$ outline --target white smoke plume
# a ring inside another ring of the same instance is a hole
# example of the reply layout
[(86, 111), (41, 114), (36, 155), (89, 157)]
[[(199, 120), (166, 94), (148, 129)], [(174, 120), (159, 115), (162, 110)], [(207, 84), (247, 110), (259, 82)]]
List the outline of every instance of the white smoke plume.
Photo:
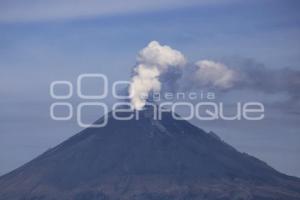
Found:
[(151, 91), (159, 92), (161, 89), (161, 83), (159, 77), (164, 73), (171, 67), (180, 67), (185, 66), (186, 60), (182, 53), (168, 46), (164, 46), (160, 45), (157, 41), (152, 41), (143, 49), (139, 53), (137, 59), (138, 63), (134, 70), (135, 74), (131, 81), (129, 89), (129, 94), (131, 97), (131, 102), (135, 109), (141, 110), (146, 103), (146, 99)]
[[(144, 106), (150, 92), (160, 92), (163, 86), (162, 81), (164, 81), (164, 86), (169, 83), (164, 78), (171, 79), (172, 83), (176, 82), (190, 85), (189, 87), (197, 86), (206, 87), (213, 87), (219, 89), (227, 89), (233, 86), (233, 85), (237, 79), (237, 72), (223, 64), (209, 60), (201, 60), (192, 65), (188, 64), (183, 54), (177, 50), (173, 49), (168, 46), (162, 46), (156, 41), (152, 41), (143, 49), (139, 53), (137, 57), (137, 65), (134, 69), (134, 74), (129, 87), (129, 93), (133, 107), (138, 110), (141, 110)], [(178, 74), (172, 74), (172, 69), (174, 73), (174, 69), (179, 70), (182, 76), (178, 76)], [(161, 76), (166, 75), (168, 76)]]
[(171, 88), (172, 92), (182, 92), (207, 88), (221, 91), (245, 89), (256, 90), (267, 94), (284, 93), (288, 95), (290, 101), (289, 105), (299, 105), (300, 93), (300, 70), (288, 68), (275, 69), (267, 68), (263, 64), (257, 63), (248, 59), (244, 61), (229, 62), (231, 66), (210, 60), (201, 60), (193, 64), (187, 62), (183, 54), (179, 51), (160, 44), (156, 41), (152, 41), (143, 49), (138, 53), (137, 60), (137, 64), (134, 69), (134, 73), (128, 90), (133, 107), (137, 110), (141, 110), (144, 106), (148, 97), (151, 92), (159, 92), (167, 90)]
[(150, 91), (158, 92), (161, 88), (161, 84), (158, 78), (160, 74), (159, 70), (155, 67), (147, 67), (146, 65), (140, 64), (135, 69), (136, 75), (132, 78), (129, 90), (129, 93), (131, 97), (131, 102), (135, 109), (139, 110), (142, 109), (145, 104), (147, 98)]
[(199, 61), (196, 63), (197, 69), (195, 74), (196, 76), (196, 81), (198, 81), (200, 85), (205, 86), (211, 86), (216, 87), (222, 89), (227, 89), (233, 86), (234, 83), (237, 79), (237, 74), (234, 70), (230, 69), (225, 65), (221, 63), (216, 62), (209, 60), (201, 60), (203, 61)]

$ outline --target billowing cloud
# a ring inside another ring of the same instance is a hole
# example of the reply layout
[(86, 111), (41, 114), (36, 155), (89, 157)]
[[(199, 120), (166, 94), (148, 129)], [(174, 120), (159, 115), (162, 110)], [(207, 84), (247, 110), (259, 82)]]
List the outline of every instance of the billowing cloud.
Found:
[(222, 89), (226, 89), (232, 87), (234, 83), (237, 79), (237, 74), (234, 70), (230, 69), (225, 65), (221, 63), (216, 62), (209, 60), (201, 60), (203, 61), (198, 61), (196, 64), (197, 68), (195, 73), (196, 79), (202, 86), (212, 86), (217, 87)]
[(160, 45), (158, 41), (153, 41), (149, 43), (147, 47), (141, 50), (138, 55), (137, 60), (139, 63), (146, 64), (149, 66), (154, 65), (162, 72), (167, 70), (170, 66), (183, 66), (186, 62), (186, 61), (182, 53), (170, 47), (165, 45), (165, 46)]
[[(129, 88), (129, 94), (131, 97), (131, 102), (136, 110), (142, 109), (146, 102), (148, 96), (150, 92), (160, 92), (162, 88), (171, 88), (175, 92), (180, 90), (180, 85), (188, 85), (187, 88), (204, 87), (215, 88), (221, 90), (231, 88), (237, 79), (238, 73), (224, 64), (208, 60), (203, 60), (199, 61), (194, 64), (189, 64), (181, 52), (168, 46), (162, 46), (156, 41), (152, 41), (143, 49), (138, 53), (137, 60), (138, 64), (134, 69), (134, 75), (131, 81), (131, 84)], [(187, 76), (183, 76), (186, 72), (190, 72)]]
[(139, 53), (137, 59), (138, 63), (134, 70), (135, 75), (133, 76), (129, 90), (129, 94), (132, 98), (131, 99), (131, 103), (133, 104), (134, 108), (138, 110), (142, 109), (146, 102), (146, 99), (150, 91), (158, 92), (161, 88), (161, 83), (159, 78), (163, 73), (167, 72), (169, 68), (174, 67), (182, 67), (186, 62), (184, 56), (178, 51), (168, 46), (164, 46), (160, 45), (157, 41), (152, 41), (143, 49)]
[(141, 110), (145, 104), (148, 96), (151, 92), (158, 92), (170, 89), (174, 92), (184, 92), (192, 90), (205, 89), (211, 89), (221, 91), (250, 90), (267, 94), (282, 94), (286, 95), (289, 102), (285, 105), (298, 105), (300, 98), (300, 70), (288, 68), (282, 68), (274, 69), (268, 68), (261, 64), (248, 59), (240, 60), (237, 62), (218, 62), (211, 60), (201, 60), (194, 63), (188, 63), (181, 52), (168, 46), (161, 46), (157, 41), (152, 41), (143, 49), (139, 53), (137, 57), (138, 65), (134, 68), (134, 72), (129, 89), (129, 93), (131, 96), (131, 102), (136, 110)]
[(135, 109), (140, 110), (145, 104), (147, 98), (150, 91), (154, 91), (155, 92), (160, 91), (161, 87), (161, 83), (158, 79), (160, 73), (156, 67), (150, 67), (150, 68), (142, 64), (141, 64), (136, 68), (135, 69), (136, 74), (132, 79), (131, 84), (129, 90), (129, 94), (132, 96), (131, 101)]

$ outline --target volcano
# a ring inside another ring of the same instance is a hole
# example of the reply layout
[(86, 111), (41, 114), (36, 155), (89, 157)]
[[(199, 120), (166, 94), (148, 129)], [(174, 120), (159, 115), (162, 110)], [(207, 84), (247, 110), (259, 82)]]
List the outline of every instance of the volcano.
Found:
[[(64, 142), (53, 148), (26, 164), (0, 178), (0, 200), (7, 200), (236, 200), (244, 200), (248, 199), (259, 200), (267, 200), (272, 199), (289, 200), (300, 199), (300, 179), (282, 174), (261, 161), (245, 153), (241, 153), (223, 141), (215, 134), (206, 132), (184, 120), (175, 120), (170, 112), (164, 112), (161, 120), (154, 120), (151, 108), (147, 108), (138, 112), (139, 120), (134, 119), (125, 121), (116, 120), (112, 117), (112, 113), (107, 114), (108, 124), (101, 128), (87, 128)], [(101, 123), (104, 119), (103, 117), (94, 123)]]

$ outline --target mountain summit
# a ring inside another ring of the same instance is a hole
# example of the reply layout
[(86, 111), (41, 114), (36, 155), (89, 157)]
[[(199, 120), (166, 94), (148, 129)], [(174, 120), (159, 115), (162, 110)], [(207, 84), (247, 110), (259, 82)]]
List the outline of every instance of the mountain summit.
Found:
[[(249, 155), (239, 152), (212, 133), (208, 133), (183, 120), (174, 120), (171, 112), (164, 112), (161, 120), (153, 120), (150, 107), (138, 112), (139, 120), (120, 121), (113, 118), (112, 113), (108, 113), (108, 124), (101, 128), (87, 128), (54, 148), (49, 150), (25, 165), (0, 178), (0, 200), (114, 200), (221, 200), (250, 199), (261, 200), (276, 199), (287, 200), (300, 199), (300, 179), (282, 174), (261, 161)], [(96, 123), (100, 123), (104, 118), (100, 118)]]

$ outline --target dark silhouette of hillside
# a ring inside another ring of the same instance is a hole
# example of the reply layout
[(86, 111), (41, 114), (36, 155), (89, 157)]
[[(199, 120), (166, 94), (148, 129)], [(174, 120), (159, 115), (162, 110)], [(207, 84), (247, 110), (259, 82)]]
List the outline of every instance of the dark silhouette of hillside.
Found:
[[(300, 179), (280, 173), (261, 161), (249, 155), (239, 152), (212, 133), (208, 133), (183, 120), (174, 120), (170, 111), (163, 114), (162, 120), (153, 120), (151, 107), (139, 112), (140, 120), (121, 121), (113, 119), (110, 112), (108, 125), (102, 128), (87, 128), (54, 148), (46, 152), (30, 162), (8, 174), (0, 177), (0, 200), (7, 200), (88, 200), (228, 200), (243, 199), (263, 200), (274, 199), (287, 200), (300, 199)], [(104, 119), (99, 119), (98, 123)]]

